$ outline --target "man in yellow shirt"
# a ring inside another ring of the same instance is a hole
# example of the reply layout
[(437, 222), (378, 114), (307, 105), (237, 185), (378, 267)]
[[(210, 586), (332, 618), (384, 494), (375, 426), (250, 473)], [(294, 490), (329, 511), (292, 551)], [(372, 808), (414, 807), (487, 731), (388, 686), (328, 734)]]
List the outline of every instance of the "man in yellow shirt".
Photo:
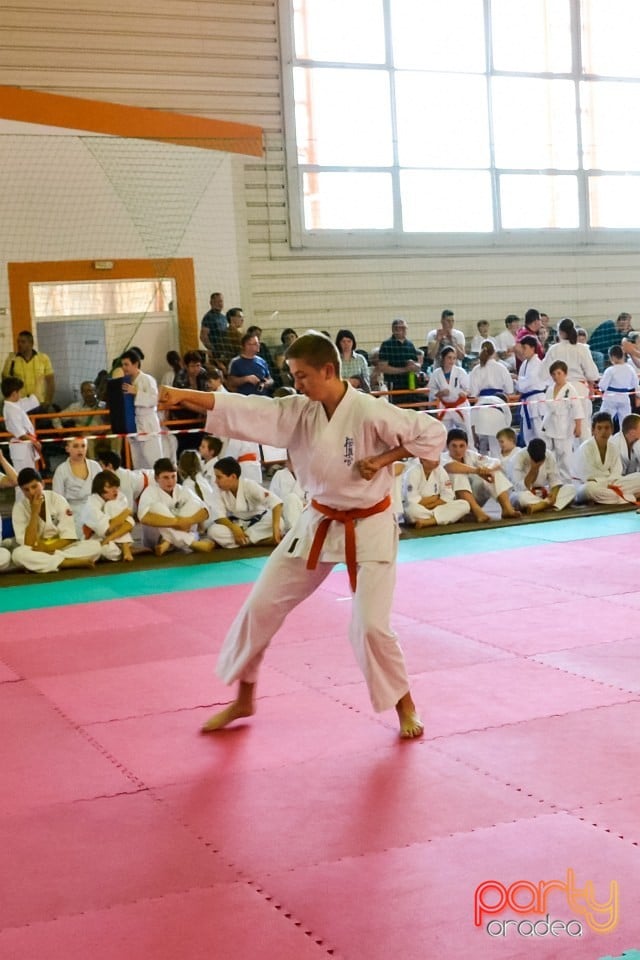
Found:
[(22, 331), (18, 334), (16, 352), (9, 354), (5, 361), (2, 373), (3, 377), (13, 376), (21, 379), (24, 385), (20, 393), (20, 397), (29, 396), (35, 394), (38, 398), (41, 405), (50, 404), (53, 400), (55, 389), (55, 380), (53, 368), (50, 359), (46, 354), (37, 352), (33, 348), (33, 334), (29, 331)]

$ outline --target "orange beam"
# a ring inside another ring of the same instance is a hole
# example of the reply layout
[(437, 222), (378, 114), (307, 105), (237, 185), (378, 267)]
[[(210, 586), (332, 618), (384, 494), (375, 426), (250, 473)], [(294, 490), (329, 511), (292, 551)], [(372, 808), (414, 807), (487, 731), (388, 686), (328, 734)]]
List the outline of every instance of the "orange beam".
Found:
[(0, 86), (0, 116), (4, 119), (131, 138), (148, 139), (181, 145), (261, 157), (263, 153), (263, 131), (261, 127), (108, 102), (84, 99), (8, 86)]

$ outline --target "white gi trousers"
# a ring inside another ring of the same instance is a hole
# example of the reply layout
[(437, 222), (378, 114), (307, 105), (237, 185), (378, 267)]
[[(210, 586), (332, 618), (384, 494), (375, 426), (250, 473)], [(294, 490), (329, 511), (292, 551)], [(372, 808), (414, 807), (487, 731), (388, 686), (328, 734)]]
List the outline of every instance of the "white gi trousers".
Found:
[[(237, 519), (233, 521), (243, 529), (251, 544), (256, 544), (262, 541), (272, 539), (273, 535), (273, 518), (271, 510), (266, 510), (263, 516), (254, 523), (244, 519)], [(232, 531), (225, 525), (214, 521), (207, 529), (206, 533), (207, 537), (223, 548), (232, 549), (239, 546), (234, 537)]]
[(64, 559), (81, 558), (92, 561), (96, 561), (100, 555), (101, 550), (99, 541), (89, 540), (73, 542), (62, 550), (57, 550), (51, 554), (35, 550), (31, 547), (24, 545), (16, 547), (13, 553), (13, 560), (16, 565), (24, 568), (31, 572), (40, 573), (49, 573), (58, 570)]
[[(633, 504), (640, 495), (640, 473), (633, 473), (610, 480), (588, 480), (580, 490), (580, 499), (600, 504), (615, 505)], [(622, 492), (622, 497), (609, 486), (610, 483)]]
[(490, 482), (483, 479), (476, 474), (450, 474), (451, 481), (455, 492), (462, 490), (472, 492), (474, 497), (481, 507), (491, 498), (496, 498), (511, 488), (511, 483), (501, 470), (497, 470), (494, 474), (494, 480)]
[(11, 554), (9, 550), (3, 547), (0, 547), (0, 571), (4, 571), (9, 567), (11, 560)]
[(38, 455), (36, 449), (31, 442), (12, 440), (9, 444), (10, 459), (17, 474), (24, 468), (28, 468), (37, 469)]
[[(273, 552), (251, 592), (232, 624), (223, 644), (217, 666), (217, 674), (228, 684), (239, 681), (255, 684), (266, 648), (290, 611), (316, 590), (334, 568), (334, 563), (319, 562), (315, 570), (307, 570), (306, 559), (287, 556), (293, 534), (289, 533)], [(397, 637), (389, 625), (395, 580), (395, 558), (389, 562), (368, 561), (358, 564), (357, 586), (352, 601), (352, 618), (348, 634), (358, 663), (366, 681), (372, 705), (377, 712), (393, 708), (410, 688), (403, 655)]]
[[(154, 547), (161, 538), (170, 543), (176, 548), (185, 552), (189, 552), (193, 542), (199, 539), (196, 524), (189, 531), (185, 531), (169, 527), (153, 527), (142, 523), (142, 541), (145, 547)], [(176, 516), (167, 505), (155, 500), (152, 511), (153, 513), (170, 518)], [(193, 515), (195, 508), (194, 500), (191, 500), (185, 504), (184, 511), (179, 510), (177, 516), (186, 516)]]
[[(523, 508), (541, 502), (546, 498), (534, 492), (527, 490), (510, 493), (510, 498), (512, 505), (517, 508)], [(562, 484), (559, 489), (553, 509), (558, 511), (562, 510), (572, 503), (576, 499), (577, 493), (576, 488), (571, 484)]]
[(464, 500), (458, 499), (439, 505), (431, 510), (419, 504), (413, 503), (407, 503), (405, 510), (405, 516), (408, 522), (414, 523), (418, 520), (434, 518), (438, 525), (446, 525), (456, 523), (470, 512), (470, 504)]

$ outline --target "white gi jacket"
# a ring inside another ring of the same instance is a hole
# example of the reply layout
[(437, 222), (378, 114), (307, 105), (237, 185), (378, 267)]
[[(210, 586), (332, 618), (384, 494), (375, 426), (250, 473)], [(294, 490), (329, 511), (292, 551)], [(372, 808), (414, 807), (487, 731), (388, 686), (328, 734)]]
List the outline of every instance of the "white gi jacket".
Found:
[[(437, 461), (447, 439), (443, 425), (427, 414), (396, 407), (347, 386), (346, 393), (329, 421), (321, 403), (300, 395), (273, 399), (232, 394), (216, 394), (216, 407), (207, 415), (207, 432), (252, 440), (288, 449), (302, 488), (321, 504), (341, 511), (372, 507), (391, 494), (394, 473), (391, 467), (380, 470), (370, 482), (362, 478), (356, 466), (357, 461), (403, 444), (413, 456)], [(355, 522), (357, 562), (393, 560), (397, 545), (397, 528), (391, 508)], [(306, 557), (323, 515), (310, 504), (287, 536), (290, 556)], [(344, 524), (334, 521), (330, 526), (319, 558), (321, 562), (339, 562), (345, 559)]]

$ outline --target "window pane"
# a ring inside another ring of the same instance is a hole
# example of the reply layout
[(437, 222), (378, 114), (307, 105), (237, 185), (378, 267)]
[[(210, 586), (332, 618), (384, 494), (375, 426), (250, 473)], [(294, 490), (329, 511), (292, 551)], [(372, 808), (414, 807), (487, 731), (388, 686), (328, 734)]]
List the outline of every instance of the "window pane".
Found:
[(385, 43), (382, 0), (294, 0), (294, 20), (295, 50), (298, 58), (351, 63), (383, 63), (385, 59)]
[(457, 0), (445, 4), (440, 0), (391, 0), (391, 20), (394, 64), (397, 68), (414, 69), (430, 69), (440, 71), (484, 72), (486, 63), (483, 0)]
[(587, 168), (618, 170), (640, 170), (640, 129), (636, 122), (630, 122), (630, 118), (637, 117), (640, 109), (640, 84), (625, 82), (621, 83), (592, 81), (581, 84), (582, 127), (584, 162)]
[(496, 78), (492, 81), (494, 134), (496, 163), (498, 167), (524, 169), (572, 169), (578, 167), (575, 94), (573, 81), (518, 78)]
[(52, 317), (94, 316), (169, 311), (169, 304), (174, 298), (173, 281), (148, 279), (58, 283), (35, 283), (30, 286), (34, 317)]
[(434, 172), (406, 170), (400, 172), (403, 224), (404, 230), (410, 232), (490, 232), (493, 228), (492, 200), (490, 174), (480, 171), (456, 171)]
[(640, 229), (640, 176), (603, 176), (589, 178), (590, 218), (591, 226), (597, 228), (621, 228)]
[(305, 228), (310, 230), (321, 229), (391, 229), (393, 225), (393, 205), (391, 175), (382, 173), (326, 172), (304, 174), (303, 181), (305, 217)]
[(386, 71), (294, 68), (294, 82), (298, 159), (301, 164), (387, 166), (393, 162), (388, 75)]
[(572, 68), (571, 29), (569, 0), (492, 0), (492, 32), (494, 68), (498, 70), (525, 72), (570, 72)]
[(556, 228), (577, 228), (579, 224), (579, 211), (577, 178), (573, 176), (519, 175), (502, 175), (500, 179), (500, 199), (502, 226), (507, 229), (535, 228), (539, 229)]
[(584, 72), (611, 76), (640, 77), (640, 59), (638, 55), (638, 39), (640, 28), (640, 5), (637, 0), (582, 0), (582, 47)]
[(396, 79), (396, 97), (399, 161), (402, 166), (423, 167), (488, 167), (490, 162), (486, 84), (484, 77), (446, 74), (398, 73)]

